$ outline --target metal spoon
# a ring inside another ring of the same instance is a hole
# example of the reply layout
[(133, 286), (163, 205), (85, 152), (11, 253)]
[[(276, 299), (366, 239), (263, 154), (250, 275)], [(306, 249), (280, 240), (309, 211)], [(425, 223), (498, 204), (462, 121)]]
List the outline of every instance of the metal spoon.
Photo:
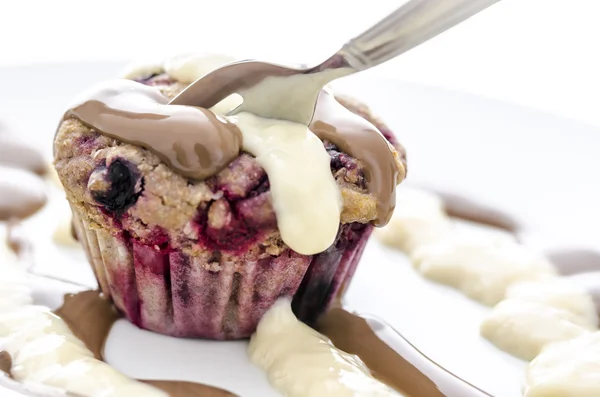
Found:
[(250, 112), (263, 117), (290, 120), (308, 125), (312, 118), (319, 93), (326, 84), (335, 79), (371, 68), (389, 60), (407, 51), (463, 21), (500, 0), (411, 0), (369, 29), (360, 35), (346, 43), (339, 51), (320, 65), (309, 68), (295, 68), (264, 62), (249, 60), (232, 63), (215, 70), (192, 83), (169, 103), (174, 104), (191, 105), (209, 108), (234, 93), (241, 95), (244, 102), (230, 113)]

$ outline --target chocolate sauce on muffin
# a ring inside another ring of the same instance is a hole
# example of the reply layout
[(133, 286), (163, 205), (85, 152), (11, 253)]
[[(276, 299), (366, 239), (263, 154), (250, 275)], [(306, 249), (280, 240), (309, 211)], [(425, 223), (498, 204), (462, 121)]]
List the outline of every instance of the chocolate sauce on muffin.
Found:
[(396, 197), (395, 192), (397, 183), (405, 178), (405, 169), (399, 170), (398, 163), (398, 153), (394, 150), (390, 150), (391, 143), (387, 141), (380, 131), (364, 118), (349, 111), (335, 99), (331, 93), (324, 91), (320, 94), (317, 104), (314, 117), (310, 129), (323, 141), (330, 141), (341, 150), (364, 164), (364, 177), (367, 188), (377, 199), (377, 216), (373, 222), (374, 226), (383, 226), (388, 223), (395, 207)]
[(65, 118), (74, 116), (87, 125), (106, 135), (150, 150), (168, 165), (186, 177), (198, 180), (203, 180), (217, 173), (240, 154), (241, 136), (237, 127), (226, 120), (207, 110), (191, 106), (168, 105), (169, 99), (158, 90), (129, 80), (115, 80), (98, 86), (85, 93), (79, 102), (67, 111)]
[[(66, 113), (64, 118), (75, 117), (88, 126), (107, 136), (148, 149), (183, 176), (198, 180), (203, 180), (216, 174), (241, 153), (241, 136), (238, 127), (227, 120), (193, 104), (167, 106), (169, 99), (158, 90), (139, 83), (127, 80), (115, 80), (101, 84), (82, 95)], [(365, 119), (351, 112), (336, 101), (332, 94), (323, 91), (318, 101), (314, 118), (309, 128), (322, 140), (330, 142), (362, 163), (367, 189), (377, 200), (377, 215), (373, 222), (377, 226), (384, 226), (391, 216), (395, 205), (395, 187), (405, 176), (405, 153), (399, 154), (378, 129)]]

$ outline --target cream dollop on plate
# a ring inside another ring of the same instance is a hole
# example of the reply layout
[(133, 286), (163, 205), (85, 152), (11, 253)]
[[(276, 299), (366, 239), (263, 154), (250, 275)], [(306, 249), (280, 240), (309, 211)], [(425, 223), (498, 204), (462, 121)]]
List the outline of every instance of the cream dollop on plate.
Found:
[[(166, 393), (125, 376), (107, 364), (94, 358), (92, 353), (72, 333), (64, 321), (44, 307), (31, 305), (31, 292), (26, 284), (24, 274), (19, 277), (15, 271), (12, 278), (6, 278), (0, 281), (0, 297), (2, 304), (0, 308), (0, 349), (9, 353), (12, 359), (11, 373), (14, 379), (26, 385), (45, 385), (83, 396), (98, 397), (125, 397), (136, 395), (151, 397), (169, 397)], [(4, 276), (9, 273), (5, 263), (0, 263), (0, 270)]]
[(564, 277), (546, 277), (538, 280), (519, 282), (512, 285), (506, 290), (506, 299), (514, 299), (522, 301), (537, 302), (558, 309), (567, 311), (579, 316), (589, 325), (597, 327), (599, 323), (597, 311), (592, 295), (582, 286)]
[(484, 320), (481, 325), (480, 330), (481, 334), (500, 349), (525, 360), (531, 360), (537, 356), (544, 347), (551, 343), (571, 339), (585, 334), (594, 331), (595, 327), (587, 322), (586, 319), (568, 311), (545, 305), (541, 303), (507, 299), (498, 304)]
[(395, 210), (389, 222), (386, 226), (375, 231), (377, 237), (385, 244), (399, 249), (410, 255), (417, 247), (438, 241), (451, 230), (451, 222), (445, 211), (441, 198), (434, 194), (422, 190), (404, 187), (397, 190), (396, 205)]
[(481, 334), (501, 349), (511, 354), (526, 360), (531, 360), (539, 354), (544, 347), (552, 343), (571, 339), (596, 330), (598, 325), (598, 318), (592, 297), (587, 291), (563, 278), (559, 277), (548, 277), (542, 279), (517, 283), (509, 287), (506, 293), (507, 299), (499, 303), (486, 317), (482, 323), (480, 329)]
[(490, 306), (500, 302), (505, 296), (507, 288), (512, 284), (518, 281), (537, 279), (549, 275), (554, 275), (556, 271), (550, 263), (540, 255), (517, 243), (510, 237), (502, 235), (490, 235), (482, 233), (466, 233), (456, 236), (448, 236), (438, 242), (420, 247), (414, 252), (411, 258), (416, 269), (424, 276), (438, 282), (454, 287), (473, 299)]
[(524, 392), (524, 397), (595, 397), (600, 396), (600, 332), (594, 332), (585, 334), (577, 338), (549, 345), (530, 363), (526, 372)]
[(251, 339), (248, 350), (252, 362), (265, 370), (270, 381), (281, 393), (289, 397), (370, 397), (403, 396), (396, 391), (372, 377), (368, 368), (357, 356), (346, 353), (336, 348), (329, 339), (296, 319), (291, 309), (289, 299), (280, 299), (262, 318), (255, 333)]

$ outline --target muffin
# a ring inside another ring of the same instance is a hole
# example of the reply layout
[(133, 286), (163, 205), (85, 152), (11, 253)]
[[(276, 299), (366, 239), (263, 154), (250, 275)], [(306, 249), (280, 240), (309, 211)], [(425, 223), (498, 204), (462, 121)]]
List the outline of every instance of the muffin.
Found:
[[(71, 207), (76, 231), (103, 293), (133, 325), (170, 336), (218, 339), (240, 339), (252, 335), (262, 315), (279, 297), (293, 297), (293, 309), (301, 320), (310, 323), (326, 310), (334, 298), (342, 295), (350, 282), (373, 227), (386, 224), (395, 204), (395, 187), (405, 176), (405, 152), (387, 127), (358, 102), (323, 91), (311, 130), (286, 125), (284, 142), (266, 151), (276, 133), (261, 127), (283, 128), (281, 123), (253, 119), (253, 115), (244, 116), (259, 127), (252, 130), (244, 119), (221, 116), (193, 106), (167, 105), (170, 100), (194, 79), (175, 79), (193, 61), (196, 70), (202, 70), (200, 57), (179, 64), (178, 74), (158, 67), (140, 69), (141, 74), (129, 73), (130, 80), (108, 81), (83, 94), (63, 116), (54, 141), (54, 164)], [(322, 123), (318, 114), (332, 107), (356, 129), (349, 132), (368, 140), (364, 146), (336, 140), (324, 114)], [(290, 146), (295, 133), (305, 134), (302, 145), (312, 138), (311, 146)], [(354, 150), (341, 150), (344, 144)]]

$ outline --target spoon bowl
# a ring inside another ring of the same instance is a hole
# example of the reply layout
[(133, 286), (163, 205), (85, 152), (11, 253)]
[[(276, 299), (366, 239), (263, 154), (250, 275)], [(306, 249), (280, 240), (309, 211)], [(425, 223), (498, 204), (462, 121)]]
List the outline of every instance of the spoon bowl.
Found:
[(455, 0), (451, 1), (429, 0), (410, 0), (395, 11), (366, 31), (348, 42), (336, 54), (317, 66), (308, 68), (296, 68), (259, 61), (249, 60), (231, 63), (215, 70), (195, 81), (172, 100), (170, 104), (189, 105), (209, 108), (236, 92), (243, 98), (243, 103), (230, 113), (251, 112), (258, 116), (293, 121), (307, 125), (311, 122), (319, 93), (326, 84), (335, 79), (379, 65), (407, 51), (476, 14), (500, 0)]

